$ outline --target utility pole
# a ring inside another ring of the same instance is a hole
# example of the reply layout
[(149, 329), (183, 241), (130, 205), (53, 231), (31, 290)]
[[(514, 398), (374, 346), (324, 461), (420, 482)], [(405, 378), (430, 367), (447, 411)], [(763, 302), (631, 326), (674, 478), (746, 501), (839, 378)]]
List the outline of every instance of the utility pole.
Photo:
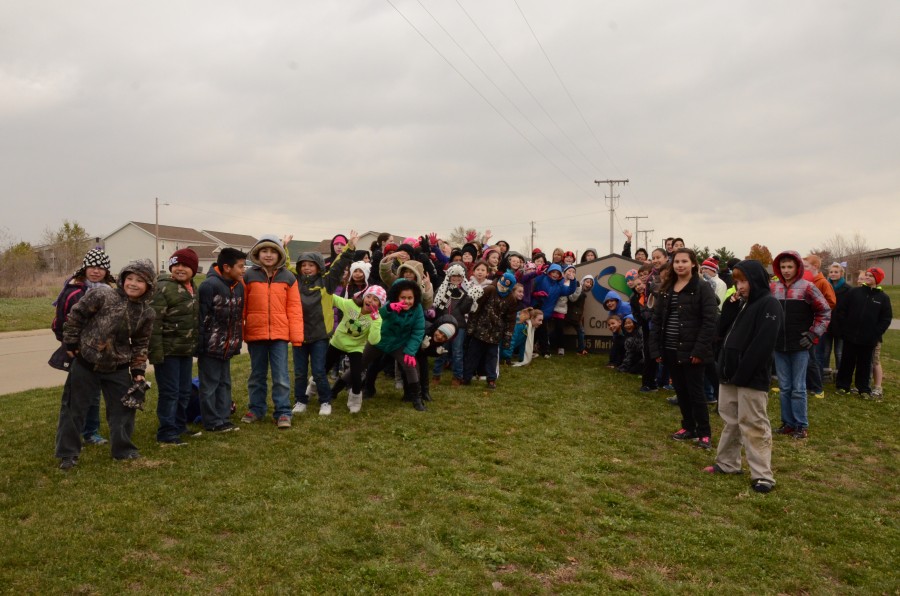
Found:
[[(156, 256), (156, 274), (158, 274), (161, 269), (160, 255), (159, 248), (159, 208), (161, 204), (157, 196), (155, 199), (155, 234), (156, 250), (155, 248)], [(168, 206), (170, 203), (162, 203), (163, 206)]]
[(656, 231), (652, 229), (650, 230), (644, 230), (640, 232), (645, 235), (644, 236), (644, 242), (643, 246), (647, 251), (649, 257), (650, 252), (652, 252), (649, 247), (648, 235), (653, 232)]
[(606, 179), (608, 180), (595, 180), (595, 184), (609, 184), (610, 190), (609, 196), (605, 196), (610, 212), (610, 254), (614, 253), (614, 227), (615, 209), (617, 208), (618, 204), (619, 195), (615, 195), (614, 190), (614, 186), (617, 184), (626, 184), (630, 181), (628, 179), (618, 180)]
[[(635, 219), (634, 233), (635, 243), (639, 245), (639, 220), (648, 218), (648, 216), (626, 216), (625, 218), (626, 220), (631, 219)], [(634, 252), (637, 248), (637, 246), (632, 246), (632, 255)]]
[[(534, 237), (536, 232), (535, 229), (535, 221), (531, 221), (530, 223), (531, 229), (531, 241), (529, 249), (530, 252), (533, 252), (534, 248)], [(525, 257), (530, 260), (530, 254)]]

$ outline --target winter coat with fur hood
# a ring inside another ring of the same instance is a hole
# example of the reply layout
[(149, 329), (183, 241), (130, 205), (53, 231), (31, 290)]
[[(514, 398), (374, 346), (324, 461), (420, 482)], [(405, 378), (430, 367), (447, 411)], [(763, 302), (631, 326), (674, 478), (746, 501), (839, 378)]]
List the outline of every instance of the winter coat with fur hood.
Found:
[(296, 276), (285, 268), (286, 254), (279, 240), (274, 236), (262, 236), (247, 256), (255, 263), (259, 262), (259, 252), (263, 247), (274, 248), (279, 254), (279, 258), (270, 272), (258, 264), (249, 268), (245, 273), (244, 280), (245, 284), (244, 341), (268, 341), (272, 340), (289, 341), (295, 346), (301, 346), (304, 340), (303, 316)]
[[(143, 375), (147, 365), (147, 353), (156, 313), (150, 304), (155, 280), (153, 264), (147, 260), (131, 262), (122, 269), (115, 289), (108, 287), (99, 287), (87, 293), (70, 311), (63, 330), (63, 340), (69, 351), (76, 352), (76, 357), (90, 369), (98, 372), (107, 373), (129, 368), (133, 376)], [(124, 279), (131, 273), (139, 275), (147, 284), (147, 291), (137, 300), (128, 299), (123, 288)]]

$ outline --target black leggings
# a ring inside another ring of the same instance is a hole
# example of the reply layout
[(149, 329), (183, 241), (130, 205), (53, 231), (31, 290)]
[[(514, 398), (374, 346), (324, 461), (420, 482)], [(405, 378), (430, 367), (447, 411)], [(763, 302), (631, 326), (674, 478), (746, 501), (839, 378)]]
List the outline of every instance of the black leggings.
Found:
[(349, 385), (353, 393), (359, 393), (362, 389), (362, 378), (364, 370), (362, 364), (363, 352), (345, 352), (331, 345), (329, 345), (326, 355), (326, 361), (325, 366), (326, 370), (331, 370), (336, 364), (340, 362), (341, 358), (346, 355), (349, 359), (350, 367), (349, 371), (342, 376), (342, 380)]

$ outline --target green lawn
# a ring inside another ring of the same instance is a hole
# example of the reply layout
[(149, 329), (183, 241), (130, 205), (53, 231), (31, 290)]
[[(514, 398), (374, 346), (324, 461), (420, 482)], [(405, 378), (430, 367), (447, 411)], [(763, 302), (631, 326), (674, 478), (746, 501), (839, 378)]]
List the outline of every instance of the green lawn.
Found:
[(896, 285), (892, 286), (883, 286), (884, 292), (890, 297), (893, 310), (894, 318), (900, 318), (900, 285)]
[(18, 331), (38, 329), (49, 329), (55, 313), (55, 308), (52, 304), (54, 298), (48, 297), (39, 297), (37, 298), (0, 298), (0, 332)]
[[(446, 377), (427, 413), (418, 414), (385, 382), (357, 417), (348, 415), (343, 398), (329, 419), (312, 412), (296, 417), (293, 430), (280, 432), (270, 422), (243, 427), (241, 432), (195, 438), (186, 449), (157, 448), (153, 404), (138, 416), (136, 440), (145, 458), (129, 463), (112, 462), (105, 447), (86, 448), (79, 466), (67, 474), (57, 470), (52, 448), (60, 390), (37, 390), (0, 398), (0, 518), (5, 534), (0, 551), (0, 585), (8, 593), (179, 593), (242, 592), (471, 594), (504, 590), (510, 593), (735, 593), (846, 594), (897, 593), (900, 552), (897, 421), (899, 412), (900, 332), (889, 332), (884, 357), (888, 378), (884, 403), (829, 396), (810, 403), (811, 435), (806, 442), (776, 436), (774, 454), (777, 489), (767, 496), (749, 491), (749, 477), (716, 477), (699, 472), (715, 455), (667, 438), (678, 426), (677, 410), (664, 402), (665, 394), (640, 395), (637, 380), (604, 369), (602, 356), (555, 358), (503, 373), (494, 394), (478, 386), (450, 390)], [(235, 367), (236, 400), (246, 405), (246, 356)], [(770, 402), (771, 419), (778, 421), (778, 400)], [(722, 424), (714, 417), (714, 443)]]

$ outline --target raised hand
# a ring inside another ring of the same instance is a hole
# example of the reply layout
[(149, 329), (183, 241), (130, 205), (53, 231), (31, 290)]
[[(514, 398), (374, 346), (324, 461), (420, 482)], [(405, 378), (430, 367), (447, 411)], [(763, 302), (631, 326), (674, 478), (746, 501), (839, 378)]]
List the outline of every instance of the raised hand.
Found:
[(476, 230), (472, 229), (470, 229), (466, 231), (465, 238), (467, 242), (471, 242), (473, 241), (477, 238), (477, 234)]
[(404, 310), (405, 310), (405, 304), (401, 302), (395, 302), (389, 304), (389, 308), (395, 312), (398, 313)]
[(283, 247), (287, 247), (288, 243), (293, 240), (293, 235), (291, 234), (286, 234), (282, 237), (281, 241)]

